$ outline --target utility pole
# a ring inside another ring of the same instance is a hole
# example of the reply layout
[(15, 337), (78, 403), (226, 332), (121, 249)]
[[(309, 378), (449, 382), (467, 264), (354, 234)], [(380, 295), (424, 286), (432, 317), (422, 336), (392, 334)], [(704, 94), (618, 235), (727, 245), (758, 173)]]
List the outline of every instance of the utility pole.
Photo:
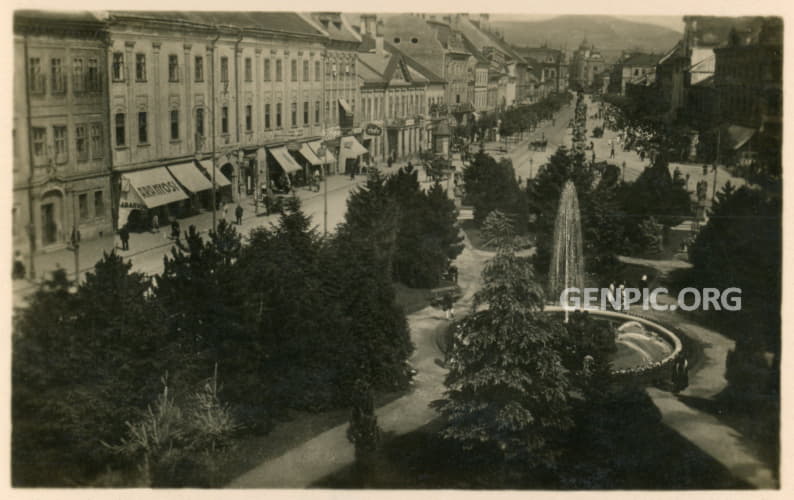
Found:
[(210, 47), (210, 69), (211, 73), (210, 84), (211, 104), (212, 102), (211, 118), (212, 124), (211, 129), (212, 171), (212, 189), (211, 193), (212, 213), (212, 228), (215, 232), (216, 226), (216, 174), (217, 167), (216, 148), (216, 117), (215, 72), (215, 50), (217, 41), (220, 37), (220, 32), (218, 32)]

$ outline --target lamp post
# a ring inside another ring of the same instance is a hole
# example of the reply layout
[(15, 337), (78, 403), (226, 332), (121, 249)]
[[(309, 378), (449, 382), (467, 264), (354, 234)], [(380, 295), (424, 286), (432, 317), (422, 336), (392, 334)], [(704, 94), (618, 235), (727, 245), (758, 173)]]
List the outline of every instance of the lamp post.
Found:
[[(327, 230), (328, 208), (327, 201), (328, 179), (328, 175), (323, 168), (324, 200), (324, 214), (323, 231), (324, 237), (327, 236)], [(318, 150), (317, 153), (320, 157), (322, 162), (326, 158), (327, 150), (326, 146), (323, 143)]]

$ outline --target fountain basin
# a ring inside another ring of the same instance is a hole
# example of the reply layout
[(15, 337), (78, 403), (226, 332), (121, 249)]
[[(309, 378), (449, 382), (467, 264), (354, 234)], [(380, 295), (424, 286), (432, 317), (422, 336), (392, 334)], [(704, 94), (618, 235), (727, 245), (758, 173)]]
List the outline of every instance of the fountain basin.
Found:
[[(682, 354), (683, 346), (677, 335), (657, 322), (632, 314), (594, 309), (584, 309), (596, 320), (607, 321), (616, 326), (617, 333), (616, 342), (618, 349), (611, 359), (612, 373), (618, 379), (631, 379), (650, 382), (667, 378), (672, 375), (673, 365)], [(549, 305), (543, 310), (554, 313), (563, 313), (565, 309), (557, 305)]]

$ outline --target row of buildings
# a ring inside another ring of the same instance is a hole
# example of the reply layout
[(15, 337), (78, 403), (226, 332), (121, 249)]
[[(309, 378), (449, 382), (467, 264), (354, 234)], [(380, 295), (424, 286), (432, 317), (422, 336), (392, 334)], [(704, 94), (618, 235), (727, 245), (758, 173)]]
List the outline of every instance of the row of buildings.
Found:
[(487, 14), (475, 19), (465, 14), (448, 16), (410, 15), (345, 17), (339, 13), (243, 12), (66, 12), (16, 11), (14, 21), (13, 230), (14, 248), (29, 256), (66, 247), (76, 237), (88, 239), (110, 234), (123, 225), (144, 228), (155, 214), (163, 221), (199, 210), (219, 201), (237, 202), (256, 195), (264, 184), (311, 176), (315, 168), (333, 172), (349, 171), (362, 162), (387, 162), (449, 144), (432, 138), (449, 134), (449, 127), (488, 112), (536, 99), (565, 88), (558, 55), (539, 61), (521, 55), (489, 28)]
[(648, 108), (665, 121), (686, 129), (691, 137), (686, 155), (690, 160), (711, 161), (742, 166), (759, 165), (779, 170), (782, 135), (782, 106), (783, 26), (781, 19), (772, 17), (724, 17), (686, 16), (683, 38), (664, 54), (627, 54), (614, 66), (611, 90), (647, 104)]

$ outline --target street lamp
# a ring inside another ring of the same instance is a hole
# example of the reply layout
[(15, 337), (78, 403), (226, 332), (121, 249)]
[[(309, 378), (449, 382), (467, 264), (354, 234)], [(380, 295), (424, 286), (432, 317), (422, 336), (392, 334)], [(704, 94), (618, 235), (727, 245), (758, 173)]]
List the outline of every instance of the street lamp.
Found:
[[(321, 164), (321, 169), (323, 170), (324, 196), (324, 221), (323, 225), (324, 231), (324, 237), (327, 236), (327, 230), (328, 208), (327, 200), (328, 184), (328, 176), (323, 167), (324, 164)], [(318, 149), (317, 153), (321, 160), (324, 161), (326, 157), (328, 151), (325, 145), (321, 144), (320, 148)]]

